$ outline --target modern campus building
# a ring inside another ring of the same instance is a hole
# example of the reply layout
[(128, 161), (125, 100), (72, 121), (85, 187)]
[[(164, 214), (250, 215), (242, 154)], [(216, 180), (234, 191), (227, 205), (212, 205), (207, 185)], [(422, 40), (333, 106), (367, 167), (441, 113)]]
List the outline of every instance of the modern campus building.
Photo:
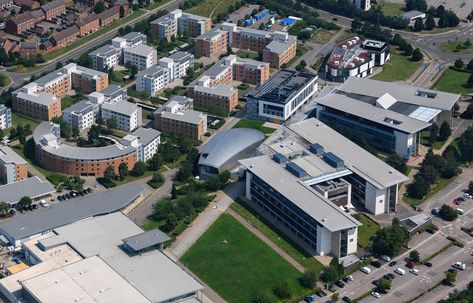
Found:
[(12, 107), (14, 111), (37, 120), (50, 121), (52, 118), (61, 116), (61, 99), (56, 96), (52, 94), (47, 92), (31, 93), (25, 93), (21, 91), (14, 95), (12, 102)]
[[(6, 105), (0, 105), (0, 129), (3, 129), (12, 127), (12, 117), (11, 110), (10, 108), (5, 106)], [(4, 138), (0, 138), (0, 140), (2, 139)]]
[(279, 123), (286, 121), (302, 106), (307, 102), (313, 98), (318, 88), (317, 75), (308, 73), (282, 69), (272, 76), (265, 84), (260, 86), (256, 89), (247, 95), (247, 110), (249, 119), (269, 121)]
[(216, 27), (211, 30), (202, 34), (195, 39), (195, 52), (197, 57), (206, 57), (213, 58), (218, 57), (226, 53), (228, 49), (228, 32), (224, 31), (217, 27)]
[(231, 65), (232, 69), (233, 80), (239, 81), (255, 85), (261, 85), (269, 80), (270, 68), (270, 64), (266, 62), (263, 62), (251, 59), (244, 58), (240, 58), (234, 55), (231, 55), (226, 58), (226, 64)]
[(153, 47), (141, 44), (136, 46), (130, 47), (123, 49), (124, 65), (128, 63), (136, 66), (140, 70), (144, 70), (148, 68), (157, 63), (157, 50)]
[(0, 183), (7, 184), (23, 180), (28, 178), (27, 161), (22, 158), (8, 146), (0, 146)]
[(37, 200), (48, 197), (52, 194), (56, 192), (56, 190), (52, 184), (47, 181), (42, 181), (36, 176), (32, 177), (10, 183), (0, 186), (0, 196), (2, 201), (8, 203), (8, 205), (13, 206), (19, 202), (23, 197), (29, 197), (33, 200)]
[(63, 110), (63, 120), (70, 126), (72, 130), (76, 130), (80, 132), (90, 127), (94, 124), (96, 117), (95, 104), (87, 100), (83, 100)]
[(371, 0), (353, 0), (353, 4), (358, 8), (362, 10), (367, 11), (371, 8)]
[(156, 129), (166, 133), (173, 133), (182, 135), (185, 137), (198, 140), (202, 140), (207, 130), (207, 116), (201, 112), (193, 110), (193, 100), (190, 98), (182, 96), (175, 96), (154, 112), (154, 124)]
[(183, 12), (179, 9), (177, 9), (155, 20), (150, 23), (150, 29), (151, 35), (154, 40), (161, 39), (167, 39), (169, 42), (173, 37), (177, 37), (181, 35), (185, 35), (193, 37), (196, 37), (210, 30), (212, 23), (210, 18), (204, 17)]
[(137, 154), (137, 161), (145, 162), (149, 160), (157, 153), (160, 142), (160, 136), (161, 132), (151, 128), (141, 128), (141, 127), (132, 133), (134, 134), (129, 134), (124, 137), (122, 143), (125, 146), (131, 146), (136, 148)]
[[(80, 176), (92, 176), (101, 177), (108, 166), (112, 166), (118, 174), (118, 168), (121, 163), (126, 163), (129, 169), (133, 169), (135, 163), (141, 159), (152, 156), (150, 151), (154, 151), (156, 142), (160, 143), (158, 138), (149, 139), (148, 133), (139, 129), (131, 134), (138, 138), (138, 142), (132, 142), (129, 140), (102, 147), (82, 147), (72, 146), (61, 142), (60, 135), (60, 127), (58, 124), (43, 122), (34, 130), (33, 137), (35, 145), (35, 158), (41, 165), (47, 169), (69, 175)], [(159, 132), (153, 131), (153, 134), (158, 135)]]
[(193, 96), (194, 104), (196, 107), (208, 109), (218, 109), (224, 112), (230, 112), (234, 110), (238, 104), (238, 90), (233, 87), (234, 86), (223, 84), (211, 85), (207, 81), (201, 82), (193, 88)]
[(193, 68), (194, 56), (186, 52), (177, 52), (170, 56), (162, 58), (159, 60), (157, 65), (154, 65), (140, 72), (136, 76), (136, 90), (139, 92), (146, 92), (149, 96), (154, 96), (172, 82), (178, 78), (185, 77), (189, 68)]
[(384, 65), (386, 61), (390, 59), (389, 47), (388, 43), (380, 41), (370, 40), (363, 40), (356, 36), (339, 42), (335, 47), (327, 61), (325, 67), (325, 72), (328, 79), (337, 82), (343, 82), (349, 77), (360, 77), (362, 78), (370, 75), (375, 67)]
[(121, 129), (127, 131), (131, 131), (142, 125), (142, 112), (140, 107), (136, 103), (132, 103), (127, 101), (120, 101), (111, 103), (107, 102), (102, 104), (100, 108), (101, 118), (105, 121), (112, 118), (115, 118), (117, 122), (117, 129)]
[(319, 120), (330, 125), (344, 130), (362, 139), (368, 144), (385, 153), (395, 152), (407, 159), (418, 153), (420, 141), (420, 132), (435, 122), (439, 125), (445, 121), (451, 124), (454, 104), (459, 100), (459, 95), (420, 88), (411, 85), (350, 77), (330, 95), (317, 99), (316, 115)]
[(234, 169), (238, 164), (238, 160), (246, 158), (254, 155), (258, 146), (265, 140), (265, 135), (258, 130), (246, 128), (236, 128), (221, 132), (212, 137), (204, 146), (201, 152), (198, 164), (198, 171), (200, 176), (207, 177), (218, 174), (224, 171)]

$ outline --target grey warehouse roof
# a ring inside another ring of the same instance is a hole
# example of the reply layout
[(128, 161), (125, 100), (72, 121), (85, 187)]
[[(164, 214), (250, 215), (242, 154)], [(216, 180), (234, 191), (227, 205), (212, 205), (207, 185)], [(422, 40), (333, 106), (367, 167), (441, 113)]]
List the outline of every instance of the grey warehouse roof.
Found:
[(255, 129), (243, 128), (237, 128), (219, 133), (209, 140), (202, 150), (198, 165), (205, 165), (213, 167), (220, 167), (230, 159), (243, 150), (259, 142), (263, 141), (265, 137), (263, 133)]
[(377, 188), (381, 189), (407, 181), (407, 177), (381, 160), (315, 118), (312, 118), (301, 122), (290, 125), (288, 128), (311, 144), (317, 143), (323, 146), (325, 152), (332, 152), (343, 160), (346, 167), (356, 174), (360, 176)]
[(42, 181), (36, 176), (30, 178), (0, 186), (0, 200), (7, 203), (14, 204), (18, 202), (21, 198), (26, 196), (34, 199), (40, 197), (42, 197), (55, 192), (57, 190), (47, 181)]
[(143, 189), (142, 187), (134, 184), (129, 184), (88, 196), (82, 199), (55, 204), (47, 208), (38, 210), (29, 214), (15, 217), (13, 219), (0, 223), (0, 232), (12, 240), (19, 240), (51, 230), (65, 225), (96, 216), (110, 213), (121, 210), (138, 197)]
[(172, 239), (164, 233), (158, 229), (154, 229), (149, 231), (139, 234), (123, 239), (123, 242), (131, 248), (136, 252), (162, 243)]

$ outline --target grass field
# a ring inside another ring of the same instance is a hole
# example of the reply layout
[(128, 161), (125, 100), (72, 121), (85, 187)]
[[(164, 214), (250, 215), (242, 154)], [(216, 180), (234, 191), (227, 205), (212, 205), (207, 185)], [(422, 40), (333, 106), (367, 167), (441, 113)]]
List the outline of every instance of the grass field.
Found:
[(449, 68), (445, 72), (437, 82), (435, 83), (434, 88), (438, 90), (443, 91), (465, 95), (470, 94), (468, 93), (473, 93), (473, 88), (466, 85), (468, 79), (471, 73), (467, 72), (462, 72), (454, 70)]
[(82, 97), (72, 96), (66, 96), (61, 99), (61, 109), (63, 109), (67, 108), (80, 101), (84, 99)]
[(465, 45), (466, 40), (460, 40), (456, 41), (450, 41), (443, 43), (440, 45), (440, 49), (445, 52), (461, 54), (469, 54), (473, 53), (473, 43), (472, 43), (468, 46)]
[(258, 53), (253, 51), (245, 50), (241, 49), (237, 51), (236, 55), (241, 58), (248, 58), (256, 60), (261, 60), (261, 59)]
[(410, 57), (404, 55), (397, 50), (391, 48), (391, 54), (390, 59), (382, 68), (382, 72), (372, 77), (371, 79), (385, 81), (390, 82), (407, 80), (420, 66), (422, 62), (414, 62), (410, 60)]
[(281, 232), (273, 225), (265, 219), (260, 217), (251, 207), (239, 201), (236, 201), (229, 207), (254, 226), (262, 233), (275, 243), (279, 247), (303, 266), (307, 269), (311, 269), (320, 272), (324, 268), (322, 264), (315, 259), (311, 255)]
[(400, 3), (396, 3), (390, 2), (380, 1), (378, 6), (380, 7), (385, 16), (395, 16), (400, 14), (403, 13), (404, 5)]
[(355, 214), (354, 217), (363, 224), (363, 225), (358, 228), (358, 245), (364, 248), (366, 248), (370, 245), (371, 241), (371, 239), (376, 233), (380, 228), (378, 224), (365, 215), (363, 214)]
[(263, 126), (265, 122), (261, 121), (258, 121), (248, 120), (243, 119), (239, 121), (232, 127), (235, 128), (251, 128), (256, 129), (262, 132), (266, 135), (269, 135), (273, 133), (276, 129), (268, 127)]
[(205, 0), (207, 1), (202, 1), (199, 5), (188, 10), (189, 13), (191, 13), (203, 16), (210, 17), (214, 17), (220, 13), (226, 12), (227, 11), (229, 6), (236, 3), (236, 0)]
[(37, 126), (39, 123), (39, 121), (33, 119), (22, 115), (18, 113), (14, 112), (12, 112), (12, 123), (13, 127), (15, 127), (19, 125), (26, 126), (24, 125), (29, 124), (31, 127), (32, 132)]
[(271, 298), (271, 302), (278, 302), (277, 298), (273, 295), (272, 290), (285, 281), (288, 282), (293, 296), (302, 294), (304, 290), (298, 283), (301, 274), (268, 246), (229, 215), (223, 214), (182, 257), (180, 261), (197, 275), (226, 300), (231, 303), (251, 302), (255, 294), (264, 292)]
[(321, 28), (319, 28), (314, 34), (309, 41), (314, 43), (321, 44), (325, 44), (333, 38), (333, 36), (338, 32), (335, 30), (329, 30)]

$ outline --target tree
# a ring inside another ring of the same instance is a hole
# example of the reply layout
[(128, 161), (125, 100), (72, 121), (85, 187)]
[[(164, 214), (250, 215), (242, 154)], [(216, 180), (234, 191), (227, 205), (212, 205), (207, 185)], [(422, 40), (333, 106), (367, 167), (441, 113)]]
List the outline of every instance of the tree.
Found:
[(191, 164), (186, 161), (187, 162), (183, 163), (176, 175), (176, 180), (181, 181), (186, 181), (190, 176), (191, 178), (192, 174), (193, 169)]
[(120, 179), (122, 179), (122, 180), (127, 176), (128, 172), (128, 165), (125, 163), (120, 163), (120, 164), (118, 168)]
[(5, 202), (0, 202), (0, 213), (3, 215), (5, 215), (8, 211), (10, 208), (9, 204)]
[(170, 232), (171, 231), (175, 229), (179, 221), (178, 220), (177, 216), (173, 213), (171, 212), (172, 213), (167, 213), (165, 216), (165, 224), (163, 227), (164, 231)]
[(433, 123), (430, 128), (430, 132), (429, 141), (430, 143), (434, 143), (436, 142), (438, 138), (439, 130), (438, 125), (435, 123)]
[(389, 154), (386, 160), (386, 163), (394, 168), (400, 172), (404, 174), (405, 174), (407, 170), (407, 166), (405, 162), (398, 154), (394, 153), (390, 154)]
[(473, 160), (473, 129), (471, 128), (470, 128), (464, 132), (460, 137), (457, 143), (459, 151), (460, 152), (462, 161), (467, 162), (469, 162)]
[(460, 58), (459, 58), (455, 60), (454, 66), (459, 69), (462, 69), (464, 65), (464, 61)]
[(22, 209), (24, 209), (30, 207), (32, 203), (32, 199), (30, 197), (24, 196), (26, 197), (22, 197), (18, 203), (18, 206)]
[(422, 18), (417, 18), (415, 21), (414, 27), (414, 31), (419, 32), (423, 30), (424, 28), (424, 24)]
[(328, 283), (329, 282), (334, 282), (339, 280), (341, 276), (337, 269), (338, 268), (336, 268), (332, 266), (328, 266), (330, 267), (326, 267), (320, 275), (320, 279), (324, 282)]
[(354, 33), (355, 32), (361, 29), (362, 25), (362, 23), (358, 18), (354, 18), (351, 23), (351, 29)]
[(339, 296), (338, 292), (334, 292), (336, 293), (333, 293), (331, 297), (331, 301), (336, 302), (339, 300)]
[(317, 277), (317, 272), (316, 272), (313, 270), (306, 270), (303, 275), (300, 279), (300, 284), (304, 287), (308, 289), (313, 289), (316, 287)]
[(409, 255), (410, 260), (416, 262), (420, 262), (420, 253), (416, 250), (412, 250)]
[(59, 61), (56, 63), (56, 65), (55, 69), (59, 69), (63, 67), (63, 63)]
[[(473, 87), (473, 73), (471, 73), (468, 79), (466, 84), (467, 84), (468, 87)], [(471, 103), (470, 105), (472, 105)]]
[(136, 162), (132, 170), (133, 175), (136, 176), (143, 176), (146, 171), (146, 166), (144, 162), (140, 161)]
[(68, 139), (71, 137), (72, 133), (72, 131), (70, 126), (67, 122), (66, 123), (62, 117), (55, 117), (52, 119), (52, 123), (53, 122), (60, 125), (61, 135), (62, 138)]
[(155, 153), (151, 159), (149, 159), (147, 163), (148, 165), (149, 170), (153, 171), (157, 170), (161, 167), (162, 163), (162, 158), (160, 154), (161, 153)]
[(438, 172), (435, 167), (436, 166), (430, 165), (422, 165), (422, 166), (419, 172), (420, 176), (430, 185), (436, 183), (437, 180), (439, 176)]
[(471, 71), (473, 71), (473, 59), (469, 61), (467, 65), (467, 69)]
[(448, 221), (453, 221), (457, 219), (458, 218), (458, 214), (455, 209), (445, 204), (443, 204), (440, 208), (438, 214), (441, 219)]
[(428, 14), (426, 18), (425, 25), (424, 23), (424, 28), (425, 30), (429, 30), (429, 31), (433, 29), (434, 28), (436, 24), (435, 23), (434, 17), (432, 15)]
[(272, 301), (271, 297), (269, 297), (269, 295), (263, 292), (258, 292), (251, 301), (251, 303), (271, 303)]
[(173, 182), (172, 186), (171, 195), (171, 199), (173, 200), (177, 199), (177, 190), (175, 185)]
[(412, 54), (412, 60), (416, 62), (421, 61), (423, 59), (423, 55), (419, 48), (418, 48), (414, 49), (414, 50)]
[(442, 141), (447, 140), (448, 138), (451, 134), (451, 129), (450, 124), (446, 121), (445, 121), (441, 124), (439, 132), (439, 139)]
[(106, 124), (107, 128), (112, 129), (116, 129), (118, 127), (118, 123), (116, 118), (114, 117), (112, 117), (106, 120)]
[(287, 281), (283, 281), (276, 287), (275, 287), (273, 291), (276, 296), (280, 299), (286, 299), (290, 298), (291, 295), (289, 287), (289, 283)]
[(379, 255), (383, 255), (394, 256), (398, 254), (400, 250), (401, 246), (407, 244), (409, 238), (408, 231), (397, 221), (393, 221), (393, 225), (389, 227), (384, 228), (380, 230), (375, 234), (372, 245), (372, 250), (374, 254)]
[(468, 48), (472, 46), (472, 43), (470, 39), (469, 38), (465, 41), (464, 45), (467, 49)]
[(402, 41), (404, 41), (404, 40), (399, 34), (395, 34), (392, 40), (392, 44), (399, 46), (401, 45)]
[(469, 193), (473, 193), (473, 181), (470, 181), (468, 187), (468, 191)]
[(391, 281), (387, 279), (383, 278), (381, 278), (378, 280), (377, 287), (377, 291), (381, 293), (385, 293), (389, 291), (391, 288)]
[(109, 181), (115, 179), (116, 175), (113, 166), (111, 166), (111, 165), (107, 167), (104, 172), (104, 178)]
[(1, 49), (0, 47), (0, 65), (2, 65), (4, 66), (8, 64), (9, 60), (9, 56), (6, 50), (2, 47)]
[(94, 7), (94, 9), (93, 7), (94, 12), (98, 14), (103, 12), (106, 8), (105, 9), (105, 5), (104, 1), (99, 1)]
[[(449, 285), (454, 285), (455, 281), (456, 283), (456, 278), (457, 272), (455, 271), (447, 271), (446, 274), (445, 282)], [(457, 302), (456, 300), (455, 302)], [(460, 302), (459, 300), (458, 302)]]
[(126, 13), (124, 7), (122, 6), (120, 6), (119, 10), (119, 14), (120, 18), (126, 17), (125, 16)]

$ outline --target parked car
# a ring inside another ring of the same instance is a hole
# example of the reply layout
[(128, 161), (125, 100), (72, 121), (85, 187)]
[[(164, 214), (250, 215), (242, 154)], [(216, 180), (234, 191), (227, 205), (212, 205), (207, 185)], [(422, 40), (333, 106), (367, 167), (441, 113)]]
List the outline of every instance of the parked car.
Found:
[(472, 199), (472, 195), (468, 193), (465, 193), (464, 196), (465, 198)]
[(342, 299), (344, 302), (351, 303), (352, 301), (348, 296), (344, 296)]
[(324, 297), (328, 294), (322, 290), (317, 290), (315, 294), (320, 297)]
[(464, 270), (466, 269), (466, 264), (461, 262), (456, 262), (451, 266), (457, 269)]
[(383, 278), (387, 280), (391, 280), (395, 279), (395, 275), (391, 273), (389, 273), (383, 276)]
[(448, 272), (452, 273), (456, 273), (457, 271), (457, 270), (453, 268), (449, 268), (451, 269), (448, 269)]
[(306, 297), (304, 301), (307, 302), (313, 302), (317, 299), (316, 298), (315, 294), (311, 295), (310, 295)]
[(453, 204), (457, 205), (461, 205), (461, 202), (459, 200), (455, 200), (454, 199)]
[(381, 259), (387, 262), (390, 262), (391, 260), (391, 258), (389, 256), (385, 255), (381, 255), (380, 258)]
[(397, 268), (395, 271), (395, 273), (399, 274), (400, 275), (405, 275), (405, 270), (401, 268)]
[(431, 234), (435, 234), (436, 232), (436, 230), (432, 228), (430, 228), (426, 229), (427, 232)]
[(349, 275), (343, 278), (344, 283), (345, 282), (348, 283), (349, 281), (353, 281), (354, 280), (353, 276)]
[(31, 207), (33, 210), (38, 209), (38, 205), (36, 204), (32, 204)]
[(381, 298), (381, 295), (377, 292), (372, 292), (371, 295), (376, 298)]
[(406, 265), (407, 268), (412, 269), (416, 266), (416, 262), (412, 261), (409, 261)]
[(378, 286), (379, 284), (379, 280), (377, 279), (375, 280), (373, 280), (372, 283), (373, 285)]
[(345, 286), (345, 285), (342, 281), (338, 280), (340, 281), (337, 281), (336, 280), (335, 285), (341, 288), (344, 288)]
[(44, 207), (48, 207), (49, 205), (45, 200), (41, 200), (40, 203), (41, 206)]
[(62, 201), (63, 199), (62, 195), (61, 195), (57, 197), (58, 201)]
[(395, 261), (391, 261), (389, 264), (390, 267), (392, 267), (396, 265), (398, 263)]
[(417, 269), (411, 269), (410, 272), (411, 273), (415, 275), (419, 275), (420, 273), (421, 272)]
[(88, 193), (92, 193), (93, 192), (92, 187), (91, 189), (90, 187), (86, 189)]
[(370, 263), (373, 267), (378, 268), (379, 268), (383, 265), (378, 261), (374, 261)]
[(367, 274), (371, 273), (371, 269), (367, 267), (362, 267), (360, 270), (363, 272)]
[(431, 210), (431, 214), (435, 215), (439, 215), (438, 214), (439, 209), (438, 208), (434, 208)]
[(14, 209), (10, 209), (9, 213), (12, 215), (15, 215), (16, 214), (16, 210)]
[(430, 262), (425, 262), (424, 265), (428, 267), (432, 267), (434, 265)]
[(458, 197), (457, 200), (459, 200), (461, 202), (465, 202), (465, 198), (463, 197)]

